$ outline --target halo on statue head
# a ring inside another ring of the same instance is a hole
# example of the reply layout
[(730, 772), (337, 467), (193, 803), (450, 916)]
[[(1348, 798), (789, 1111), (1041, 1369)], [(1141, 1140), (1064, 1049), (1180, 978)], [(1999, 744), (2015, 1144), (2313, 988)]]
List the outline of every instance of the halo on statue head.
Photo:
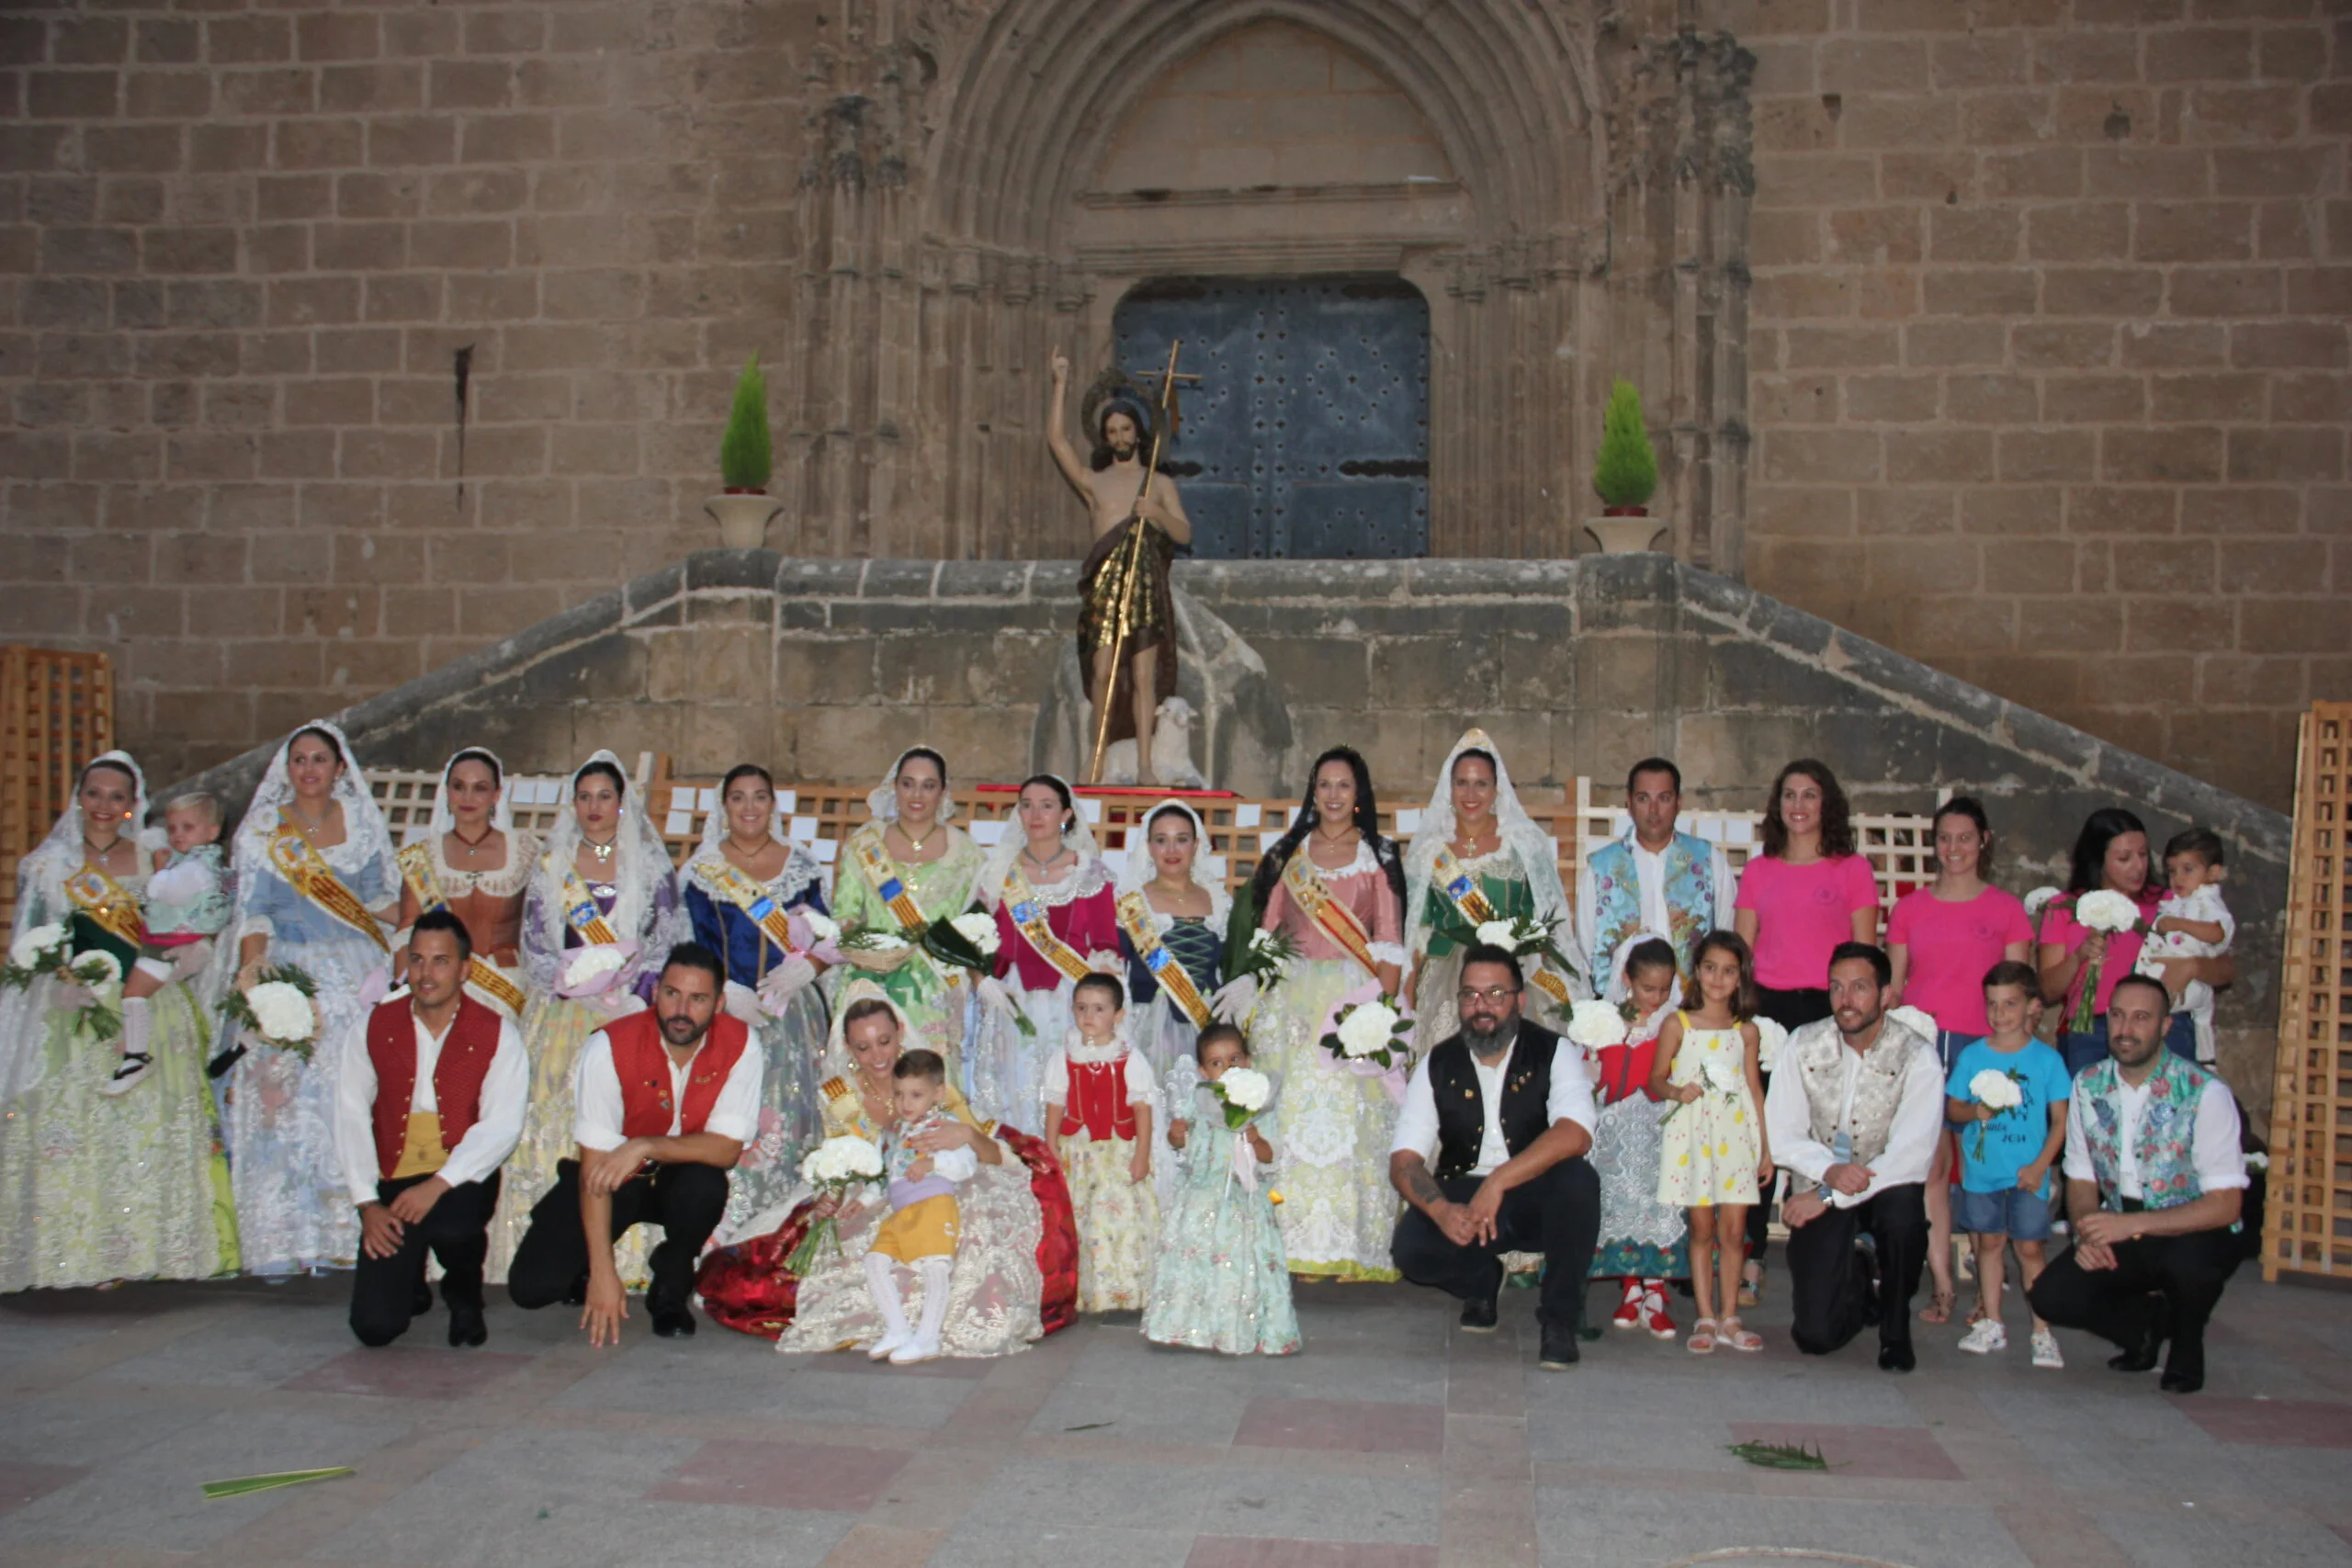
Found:
[(1113, 412), (1126, 414), (1136, 425), (1138, 454), (1148, 454), (1153, 433), (1153, 400), (1144, 387), (1115, 364), (1098, 376), (1086, 393), (1081, 405), (1081, 424), (1092, 449), (1094, 468), (1107, 468), (1111, 457), (1103, 425)]

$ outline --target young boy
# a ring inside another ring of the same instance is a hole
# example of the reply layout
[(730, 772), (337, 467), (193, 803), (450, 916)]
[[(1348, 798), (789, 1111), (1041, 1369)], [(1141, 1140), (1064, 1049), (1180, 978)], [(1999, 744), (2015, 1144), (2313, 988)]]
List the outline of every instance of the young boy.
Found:
[(150, 1071), (153, 1061), (147, 1049), (153, 1024), (149, 1000), (167, 984), (200, 973), (212, 955), (212, 938), (226, 927), (233, 912), (220, 837), (223, 814), (219, 797), (200, 790), (175, 797), (164, 808), (168, 850), (154, 851), (144, 910), (147, 941), (123, 987), (122, 1032), (118, 1041), (119, 1065), (101, 1092), (112, 1096), (127, 1092)]
[[(2169, 959), (2216, 957), (2230, 952), (2235, 923), (2222, 898), (2221, 886), (2226, 875), (2222, 840), (2210, 830), (2191, 829), (2175, 836), (2165, 847), (2164, 863), (2170, 892), (2164, 897), (2135, 965), (2135, 973), (2161, 980), (2164, 963)], [(2185, 985), (2175, 1001), (2174, 1013), (2188, 1012), (2195, 1028), (2195, 1061), (2209, 1067), (2215, 1061), (2214, 998), (2211, 987), (2199, 979)]]
[(1079, 1237), (1079, 1312), (1141, 1310), (1157, 1248), (1158, 1204), (1151, 1180), (1152, 1119), (1158, 1087), (1149, 1063), (1132, 1048), (1124, 1031), (1125, 987), (1113, 976), (1094, 972), (1078, 979), (1071, 998), (1075, 1026), (1045, 1066), (1045, 1123), (1064, 1168)]
[[(920, 1156), (909, 1145), (913, 1138), (944, 1123), (945, 1067), (943, 1057), (927, 1048), (904, 1052), (893, 1067), (894, 1123), (883, 1140), (889, 1213), (880, 1222), (864, 1263), (871, 1292), (887, 1331), (868, 1351), (870, 1359), (905, 1365), (938, 1358), (961, 1219), (955, 1188), (977, 1175), (978, 1158), (969, 1147)], [(916, 1270), (923, 1286), (920, 1325), (909, 1328), (895, 1269), (900, 1263)]]
[[(1949, 1121), (1957, 1123), (1963, 1185), (1954, 1209), (1954, 1226), (1975, 1236), (1980, 1310), (1959, 1348), (1979, 1355), (2007, 1348), (2001, 1314), (2006, 1248), (2015, 1243), (2024, 1288), (2030, 1288), (2043, 1269), (2054, 1200), (2053, 1165), (2064, 1145), (2071, 1085), (2060, 1054), (2030, 1034), (2037, 973), (2028, 964), (2008, 960), (1992, 967), (1983, 981), (1991, 1035), (1961, 1048), (1947, 1083)], [(2014, 1108), (1999, 1110), (1978, 1100), (1973, 1080), (1991, 1069), (2014, 1084), (2022, 1099)], [(2036, 1315), (2032, 1330), (2032, 1365), (2061, 1369), (2064, 1359), (2048, 1325)]]

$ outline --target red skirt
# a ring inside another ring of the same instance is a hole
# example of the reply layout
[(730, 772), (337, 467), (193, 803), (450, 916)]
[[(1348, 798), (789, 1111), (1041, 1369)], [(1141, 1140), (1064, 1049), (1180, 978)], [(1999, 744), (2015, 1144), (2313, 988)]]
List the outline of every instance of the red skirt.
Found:
[[(712, 1321), (738, 1331), (775, 1340), (794, 1317), (798, 1280), (783, 1265), (808, 1233), (813, 1203), (802, 1203), (775, 1232), (706, 1254), (697, 1271), (696, 1289)], [(1073, 1212), (1059, 1163), (1044, 1141), (1000, 1125), (996, 1133), (1029, 1168), (1031, 1189), (1040, 1206), (1043, 1228), (1036, 1256), (1042, 1279), (1041, 1316), (1043, 1332), (1050, 1334), (1069, 1325), (1076, 1314), (1078, 1241)]]

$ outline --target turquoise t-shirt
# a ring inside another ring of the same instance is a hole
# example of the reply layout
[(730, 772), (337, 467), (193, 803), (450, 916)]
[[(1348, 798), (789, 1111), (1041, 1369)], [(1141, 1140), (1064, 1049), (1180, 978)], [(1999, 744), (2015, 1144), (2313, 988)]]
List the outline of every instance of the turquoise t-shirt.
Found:
[[(1978, 1073), (1990, 1068), (2017, 1077), (2023, 1103), (1985, 1122), (1962, 1122), (1958, 1128), (1963, 1189), (1974, 1192), (1996, 1192), (2015, 1189), (2018, 1173), (2038, 1156), (2049, 1138), (2049, 1106), (2067, 1102), (2072, 1082), (2058, 1051), (2036, 1039), (2016, 1053), (1998, 1052), (1987, 1039), (1979, 1039), (1961, 1048), (1948, 1081), (1947, 1092), (1952, 1099), (1973, 1100), (1970, 1085)], [(2053, 1186), (2047, 1175), (2038, 1195), (2048, 1198)], [(2053, 1173), (2061, 1158), (2053, 1158)]]

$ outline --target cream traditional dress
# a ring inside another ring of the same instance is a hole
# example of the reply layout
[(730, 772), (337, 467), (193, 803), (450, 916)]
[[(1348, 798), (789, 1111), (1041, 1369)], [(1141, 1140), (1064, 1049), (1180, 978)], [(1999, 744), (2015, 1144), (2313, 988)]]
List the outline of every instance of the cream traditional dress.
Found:
[[(234, 1208), (217, 1146), (214, 1105), (205, 1071), (210, 1046), (209, 975), (167, 984), (151, 1001), (150, 1072), (128, 1094), (102, 1094), (118, 1059), (111, 1043), (94, 1038), (55, 978), (42, 977), (25, 989), (0, 993), (0, 1292), (91, 1285), (129, 1279), (200, 1279), (237, 1269)], [(19, 867), (14, 932), (68, 920), (84, 905), (66, 890), (86, 869), (85, 829), (78, 798)], [(98, 759), (130, 772), (136, 784), (124, 838), (136, 840), (148, 807), (143, 777), (127, 753), (112, 750)], [(141, 842), (139, 873), (109, 882), (130, 900), (142, 896), (151, 845)], [(81, 890), (111, 900), (114, 893), (84, 882)]]
[(1390, 1240), (1399, 1201), (1388, 1179), (1388, 1157), (1399, 1106), (1380, 1079), (1359, 1075), (1336, 1063), (1319, 1043), (1325, 1021), (1345, 994), (1375, 982), (1374, 971), (1318, 924), (1290, 890), (1290, 878), (1311, 879), (1328, 899), (1344, 908), (1369, 939), (1367, 955), (1373, 962), (1403, 964), (1402, 908), (1374, 846), (1360, 841), (1353, 861), (1337, 872), (1314, 866), (1300, 844), (1266, 902), (1261, 925), (1292, 938), (1299, 949), (1272, 994), (1258, 1003), (1248, 1030), (1253, 1049), (1283, 1085), (1274, 1107), (1275, 1186), (1283, 1200), (1277, 1210), (1292, 1273), (1351, 1280), (1393, 1280), (1398, 1277), (1390, 1260)]
[[(320, 1022), (311, 1058), (252, 1042), (221, 1081), (222, 1121), (245, 1271), (269, 1275), (354, 1261), (359, 1238), (356, 1214), (344, 1182), (335, 1144), (336, 1087), (345, 1053), (362, 1048), (366, 1017), (389, 987), (390, 935), (370, 912), (393, 904), (401, 884), (389, 829), (341, 730), (317, 720), (294, 733), (316, 730), (331, 736), (345, 765), (333, 788), (344, 817), (345, 842), (316, 849), (280, 813), (295, 794), (287, 771), (292, 738), (279, 747), (248, 807), (235, 840), (236, 919), (215, 950), (222, 993), (237, 971), (243, 938), (266, 936), (265, 965), (297, 965), (313, 979)], [(225, 1029), (220, 1045), (232, 1047)]]
[[(1555, 1032), (1563, 1032), (1571, 1002), (1593, 996), (1557, 864), (1557, 845), (1531, 819), (1517, 794), (1499, 750), (1484, 730), (1473, 728), (1459, 739), (1439, 771), (1435, 790), (1406, 852), (1408, 893), (1406, 928), (1419, 969), (1415, 1000), (1417, 1053), (1424, 1055), (1459, 1030), (1458, 990), (1463, 949), (1457, 933), (1490, 920), (1516, 921), (1533, 916), (1551, 928), (1555, 945), (1572, 966), (1564, 973), (1557, 964), (1532, 955), (1521, 960), (1527, 1016)], [(1496, 786), (1494, 814), (1500, 842), (1493, 852), (1465, 860), (1452, 848), (1458, 828), (1453, 799), (1453, 771), (1463, 754), (1475, 750), (1493, 758)]]
[[(581, 878), (574, 864), (581, 840), (577, 817), (566, 805), (529, 876), (521, 937), (523, 964), (529, 997), (520, 1028), (532, 1066), (532, 1089), (520, 1144), (505, 1164), (499, 1202), (491, 1225), (486, 1279), (501, 1282), (529, 1224), (531, 1209), (557, 1180), (559, 1161), (577, 1156), (572, 1076), (582, 1045), (611, 1019), (646, 1007), (645, 995), (672, 947), (687, 936), (665, 847), (633, 784), (625, 789), (608, 880)], [(644, 1258), (662, 1235), (658, 1226), (640, 1224), (624, 1236), (615, 1259), (626, 1282), (648, 1278)], [(581, 952), (592, 945), (618, 945), (625, 954), (618, 967), (586, 987), (571, 979)], [(620, 764), (613, 752), (599, 750), (573, 773), (566, 802), (591, 763)]]
[[(942, 1354), (960, 1358), (996, 1357), (1019, 1351), (1042, 1336), (1039, 1245), (1045, 1220), (1031, 1184), (1031, 1171), (1012, 1147), (1000, 1142), (1002, 1162), (979, 1165), (977, 1175), (958, 1191), (961, 1233), (949, 1278), (950, 1303), (942, 1332)], [(830, 1252), (798, 1282), (796, 1313), (776, 1341), (781, 1353), (808, 1353), (870, 1346), (884, 1333), (864, 1271), (863, 1258), (885, 1210), (878, 1190), (852, 1221), (841, 1226), (840, 1249)], [(902, 1052), (927, 1045), (908, 1012), (870, 979), (859, 978), (843, 986), (824, 1056), (824, 1130), (827, 1136), (854, 1134), (879, 1143), (884, 1127), (867, 1117), (840, 1020), (855, 1001), (869, 995), (888, 1001), (900, 1021)], [(899, 1280), (907, 1313), (921, 1314), (921, 1274), (900, 1268)], [(951, 1086), (945, 1109), (987, 1134), (994, 1129), (976, 1117)]]
[[(1208, 1018), (1207, 1004), (1222, 984), (1222, 961), (1232, 901), (1223, 878), (1225, 862), (1209, 852), (1206, 826), (1191, 807), (1171, 797), (1156, 804), (1130, 827), (1119, 881), (1117, 908), (1128, 987), (1127, 1033), (1159, 1081), (1163, 1097), (1154, 1120), (1154, 1183), (1163, 1209), (1175, 1196), (1178, 1163), (1166, 1129), (1172, 1117), (1189, 1117), (1198, 1073), (1193, 1047)], [(1205, 919), (1182, 918), (1153, 908), (1146, 890), (1158, 872), (1148, 846), (1149, 824), (1170, 808), (1191, 819), (1197, 847), (1191, 877), (1206, 894), (1211, 911)]]
[[(967, 834), (953, 824), (953, 796), (944, 792), (934, 829), (948, 836), (948, 850), (936, 861), (902, 865), (889, 854), (885, 832), (899, 818), (894, 783), (910, 750), (899, 756), (867, 801), (872, 819), (851, 833), (842, 845), (835, 874), (833, 913), (844, 933), (861, 928), (904, 933), (914, 924), (953, 919), (973, 909), (985, 854)], [(960, 968), (942, 964), (918, 949), (888, 973), (863, 971), (849, 962), (828, 977), (837, 988), (856, 977), (875, 979), (948, 1065), (950, 1081), (970, 1090), (970, 1074), (964, 1059), (974, 977)]]
[[(541, 847), (534, 834), (513, 825), (512, 780), (501, 760), (482, 747), (467, 747), (446, 762), (427, 824), (411, 836), (397, 856), (401, 876), (420, 912), (446, 907), (465, 923), (473, 950), (465, 988), (468, 994), (503, 1017), (519, 1021), (528, 999), (518, 951), (525, 897)], [(455, 830), (455, 818), (447, 803), (449, 773), (460, 759), (488, 759), (500, 779), (500, 792), (491, 816), (491, 827), (505, 837), (505, 862), (496, 869), (480, 872), (449, 861), (446, 842)], [(392, 939), (395, 952), (405, 950), (409, 931), (405, 927)]]
[(799, 1158), (819, 1138), (822, 1117), (817, 1081), (827, 1033), (828, 1011), (820, 986), (804, 982), (775, 1004), (763, 989), (795, 954), (832, 964), (840, 963), (838, 948), (813, 931), (808, 917), (826, 918), (823, 869), (808, 851), (790, 840), (779, 817), (770, 835), (788, 852), (777, 875), (762, 882), (725, 858), (728, 822), (723, 806), (708, 812), (698, 848), (677, 874), (680, 901), (695, 939), (722, 957), (727, 1009), (748, 1023), (764, 1061), (758, 1128), (731, 1175), (728, 1206), (714, 1240), (724, 1246), (752, 1233), (744, 1227), (795, 1190)]

